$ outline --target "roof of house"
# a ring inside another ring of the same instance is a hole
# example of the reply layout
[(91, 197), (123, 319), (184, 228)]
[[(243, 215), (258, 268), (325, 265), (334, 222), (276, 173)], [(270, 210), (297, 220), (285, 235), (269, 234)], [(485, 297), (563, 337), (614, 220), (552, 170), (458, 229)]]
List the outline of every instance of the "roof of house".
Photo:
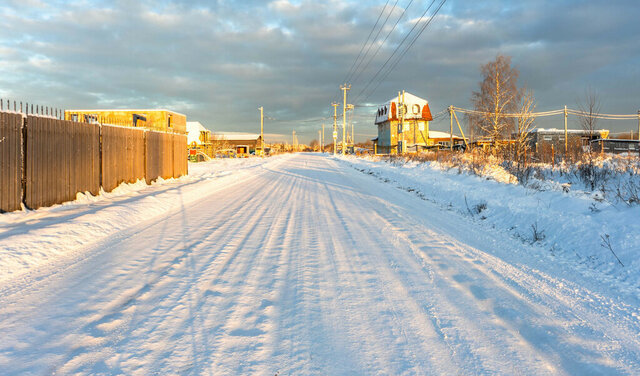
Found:
[(215, 138), (227, 140), (232, 141), (254, 141), (259, 139), (260, 135), (255, 133), (235, 132), (211, 132)]
[[(446, 132), (430, 130), (429, 129), (428, 136), (431, 139), (442, 139), (447, 138), (445, 139), (450, 139), (450, 133)], [(456, 139), (462, 139), (462, 137), (457, 135), (453, 134), (453, 138)]]
[[(427, 121), (433, 120), (429, 106), (428, 101), (424, 99), (407, 92), (404, 92), (404, 102), (406, 109), (405, 119), (419, 119)], [(395, 120), (399, 117), (398, 102), (398, 98), (394, 97), (379, 106), (376, 115), (375, 123), (381, 123), (390, 120)]]
[(65, 113), (70, 113), (79, 112), (83, 113), (90, 112), (138, 112), (142, 113), (147, 112), (167, 112), (178, 115), (185, 116), (186, 118), (186, 115), (175, 111), (163, 108), (149, 109), (139, 108), (135, 109), (123, 108), (121, 109), (77, 109), (65, 110)]
[[(598, 135), (605, 132), (608, 134), (609, 131), (605, 129), (600, 129), (591, 131), (582, 129), (568, 129), (566, 133), (571, 134), (587, 135), (591, 133)], [(564, 134), (565, 130), (563, 129), (552, 128), (548, 129), (542, 128), (536, 128), (532, 130), (529, 133), (559, 134)]]
[(634, 139), (605, 139), (599, 138), (591, 141), (592, 143), (605, 142), (614, 142), (633, 143), (640, 143), (640, 140)]
[(189, 145), (196, 141), (196, 144), (201, 143), (200, 139), (200, 135), (202, 131), (208, 132), (209, 130), (203, 126), (200, 122), (195, 121), (186, 123), (187, 137), (187, 142)]

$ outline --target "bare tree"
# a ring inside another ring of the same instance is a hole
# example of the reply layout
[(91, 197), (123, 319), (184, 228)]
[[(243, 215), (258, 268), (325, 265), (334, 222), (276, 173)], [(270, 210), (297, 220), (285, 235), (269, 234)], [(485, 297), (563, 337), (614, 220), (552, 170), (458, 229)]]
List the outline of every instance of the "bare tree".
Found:
[(317, 139), (313, 139), (310, 143), (310, 148), (315, 151), (315, 150), (320, 148), (320, 144), (318, 140)]
[(531, 131), (535, 128), (534, 122), (535, 118), (533, 115), (536, 105), (532, 90), (523, 90), (523, 93), (520, 97), (516, 121), (517, 121), (515, 136), (515, 152), (516, 161), (520, 162), (523, 161), (526, 154), (530, 147), (529, 139)]
[[(579, 117), (579, 122), (583, 130), (585, 130), (588, 134), (589, 140), (593, 140), (598, 121), (598, 116), (600, 113), (601, 105), (598, 93), (590, 88), (585, 90), (584, 97), (579, 100), (578, 104), (579, 110), (583, 113)], [(589, 150), (590, 152), (590, 145)]]
[(521, 96), (521, 91), (517, 86), (518, 70), (511, 67), (511, 57), (502, 55), (498, 55), (495, 60), (482, 66), (481, 71), (484, 78), (480, 85), (480, 91), (472, 93), (472, 100), (475, 110), (483, 113), (472, 116), (472, 122), (477, 134), (489, 137), (493, 142), (509, 136), (515, 129), (515, 118), (505, 116), (506, 113), (515, 113)]
[(209, 141), (211, 142), (212, 154), (215, 156), (219, 151), (232, 148), (232, 144), (222, 135), (216, 134), (212, 132), (211, 132), (209, 136)]

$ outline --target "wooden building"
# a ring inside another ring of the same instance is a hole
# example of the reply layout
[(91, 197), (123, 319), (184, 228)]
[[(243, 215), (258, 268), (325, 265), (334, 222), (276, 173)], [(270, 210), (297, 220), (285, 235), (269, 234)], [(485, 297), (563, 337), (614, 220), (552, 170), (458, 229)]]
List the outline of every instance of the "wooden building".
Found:
[(239, 157), (244, 157), (256, 154), (256, 150), (260, 150), (261, 146), (261, 136), (258, 134), (239, 132), (211, 132), (211, 141), (214, 146), (214, 149), (235, 149), (235, 155)]
[(162, 132), (173, 133), (186, 134), (186, 115), (165, 109), (115, 109), (111, 110), (95, 109), (83, 110), (65, 110), (65, 119), (68, 120), (93, 123), (94, 122), (124, 126), (139, 127)]

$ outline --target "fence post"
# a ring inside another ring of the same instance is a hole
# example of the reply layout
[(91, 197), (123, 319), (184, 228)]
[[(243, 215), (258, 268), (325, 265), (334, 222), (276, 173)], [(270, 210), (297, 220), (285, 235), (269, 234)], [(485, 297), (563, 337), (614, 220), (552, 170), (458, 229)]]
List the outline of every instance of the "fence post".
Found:
[(27, 179), (27, 155), (28, 151), (27, 144), (27, 139), (28, 135), (27, 128), (28, 124), (27, 117), (23, 117), (22, 125), (21, 129), (22, 135), (22, 146), (21, 156), (22, 160), (21, 189), (21, 201), (26, 209)]

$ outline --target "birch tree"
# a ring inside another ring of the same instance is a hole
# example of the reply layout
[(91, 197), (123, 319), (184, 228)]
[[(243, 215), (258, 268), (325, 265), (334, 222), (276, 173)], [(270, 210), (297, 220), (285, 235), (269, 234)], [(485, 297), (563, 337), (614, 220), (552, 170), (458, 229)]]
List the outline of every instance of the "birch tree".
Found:
[(519, 71), (511, 66), (511, 56), (498, 55), (495, 60), (483, 65), (481, 69), (483, 80), (480, 84), (480, 90), (472, 93), (472, 100), (475, 110), (482, 113), (472, 116), (472, 122), (477, 134), (490, 138), (494, 142), (509, 137), (515, 130), (515, 119), (504, 115), (508, 113), (516, 113), (522, 93), (517, 86)]

